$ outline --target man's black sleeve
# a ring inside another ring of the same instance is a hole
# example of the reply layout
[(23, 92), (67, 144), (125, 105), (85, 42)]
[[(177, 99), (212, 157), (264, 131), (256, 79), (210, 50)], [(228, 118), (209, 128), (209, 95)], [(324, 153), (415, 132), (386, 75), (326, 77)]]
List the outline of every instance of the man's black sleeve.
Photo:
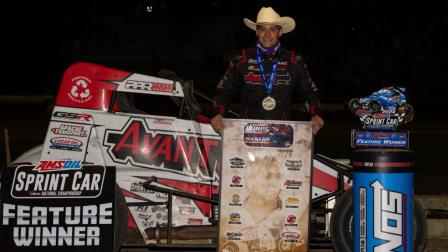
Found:
[(321, 115), (321, 105), (318, 92), (318, 88), (312, 79), (311, 76), (303, 59), (300, 55), (295, 56), (295, 61), (292, 65), (293, 79), (295, 86), (295, 93), (302, 99), (304, 98), (310, 114), (310, 116)]
[(231, 61), (228, 68), (223, 76), (219, 82), (216, 89), (216, 95), (214, 98), (212, 108), (212, 112), (211, 116), (213, 117), (219, 114), (223, 115), (230, 105), (233, 99), (239, 92), (241, 83), (243, 83), (243, 78), (242, 74), (239, 70), (238, 66), (243, 63), (245, 57), (238, 55)]

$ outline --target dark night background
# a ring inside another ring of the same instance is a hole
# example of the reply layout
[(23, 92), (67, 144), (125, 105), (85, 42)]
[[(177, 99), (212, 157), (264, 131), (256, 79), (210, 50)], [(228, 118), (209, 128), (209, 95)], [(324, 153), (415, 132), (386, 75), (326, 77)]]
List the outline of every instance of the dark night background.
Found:
[[(297, 29), (281, 38), (283, 46), (303, 55), (311, 73), (320, 90), (327, 125), (316, 138), (315, 151), (336, 158), (348, 158), (350, 153), (349, 140), (350, 129), (361, 126), (355, 116), (345, 107), (350, 98), (366, 96), (384, 86), (399, 85), (408, 88), (410, 102), (415, 108), (414, 122), (402, 128), (411, 130), (411, 144), (417, 155), (416, 193), (448, 193), (443, 177), (448, 177), (444, 155), (448, 154), (448, 119), (446, 111), (448, 103), (448, 48), (448, 1), (391, 1), (387, 2), (377, 1), (237, 1), (212, 0), (208, 1), (162, 1), (138, 0), (82, 1), (19, 2), (4, 8), (2, 39), (7, 44), (3, 46), (4, 78), (0, 87), (0, 105), (4, 115), (2, 128), (9, 128), (12, 158), (43, 140), (49, 117), (47, 103), (34, 103), (25, 97), (31, 96), (55, 96), (64, 70), (74, 62), (85, 61), (143, 74), (154, 75), (162, 68), (173, 69), (181, 78), (194, 80), (196, 88), (213, 97), (215, 85), (227, 67), (229, 59), (242, 48), (254, 46), (255, 40), (254, 32), (241, 23), (244, 16), (254, 21), (261, 6), (272, 6), (280, 15), (294, 17)], [(4, 163), (4, 147), (2, 142), (0, 162)], [(7, 98), (15, 95), (26, 96), (18, 100)]]

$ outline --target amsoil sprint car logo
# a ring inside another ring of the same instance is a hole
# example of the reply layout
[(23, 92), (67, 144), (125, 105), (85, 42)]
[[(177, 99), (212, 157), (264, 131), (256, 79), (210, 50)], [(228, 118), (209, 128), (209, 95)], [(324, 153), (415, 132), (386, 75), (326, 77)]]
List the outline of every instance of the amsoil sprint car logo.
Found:
[(75, 161), (42, 161), (37, 167), (29, 166), (21, 166), (16, 169), (11, 189), (11, 195), (15, 198), (96, 198), (101, 194), (105, 173), (105, 168), (101, 166), (90, 166), (85, 168)]
[(220, 152), (219, 139), (206, 138), (195, 135), (179, 135), (180, 132), (164, 131), (157, 131), (149, 130), (145, 120), (137, 118), (131, 118), (122, 130), (118, 130), (108, 129), (105, 131), (104, 144), (107, 148), (108, 153), (114, 162), (126, 164), (129, 163), (136, 166), (161, 169), (197, 177), (212, 179), (216, 174), (215, 170), (220, 162)]
[(32, 170), (40, 172), (49, 172), (65, 170), (78, 170), (82, 168), (81, 161), (77, 160), (43, 160)]
[(397, 127), (402, 121), (398, 116), (394, 115), (393, 115), (389, 117), (380, 118), (376, 118), (371, 116), (362, 117), (360, 118), (362, 122), (363, 122), (366, 128), (371, 129), (369, 128), (376, 129), (392, 129)]

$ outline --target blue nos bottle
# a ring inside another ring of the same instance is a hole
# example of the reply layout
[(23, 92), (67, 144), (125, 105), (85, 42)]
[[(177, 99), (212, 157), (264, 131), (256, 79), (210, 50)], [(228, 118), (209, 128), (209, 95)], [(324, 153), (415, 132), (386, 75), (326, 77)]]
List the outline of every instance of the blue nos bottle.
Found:
[(354, 252), (384, 252), (388, 251), (401, 252), (412, 252), (413, 244), (413, 184), (414, 174), (412, 173), (413, 167), (413, 154), (410, 150), (388, 149), (364, 149), (354, 151), (352, 157), (351, 161), (354, 168), (353, 177), (354, 209)]

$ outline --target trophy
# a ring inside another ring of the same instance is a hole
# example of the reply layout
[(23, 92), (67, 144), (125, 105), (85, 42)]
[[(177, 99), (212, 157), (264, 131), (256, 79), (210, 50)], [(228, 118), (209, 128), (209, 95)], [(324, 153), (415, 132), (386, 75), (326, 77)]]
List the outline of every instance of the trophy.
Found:
[(385, 87), (364, 98), (356, 98), (351, 100), (349, 104), (350, 108), (360, 119), (363, 126), (362, 130), (352, 130), (352, 146), (354, 150), (351, 156), (351, 164), (353, 168), (353, 190), (354, 214), (353, 223), (354, 252), (371, 251), (413, 251), (413, 206), (414, 154), (409, 148), (409, 132), (396, 130), (398, 126), (410, 122), (413, 117), (413, 107), (406, 102), (406, 89), (401, 87)]
[(409, 131), (398, 131), (397, 126), (408, 123), (412, 121), (414, 113), (411, 105), (407, 103), (406, 89), (403, 87), (385, 87), (364, 98), (355, 98), (349, 101), (349, 109), (358, 116), (363, 126), (363, 130), (352, 130), (352, 139), (351, 143), (353, 148), (383, 147), (390, 148), (409, 148)]

